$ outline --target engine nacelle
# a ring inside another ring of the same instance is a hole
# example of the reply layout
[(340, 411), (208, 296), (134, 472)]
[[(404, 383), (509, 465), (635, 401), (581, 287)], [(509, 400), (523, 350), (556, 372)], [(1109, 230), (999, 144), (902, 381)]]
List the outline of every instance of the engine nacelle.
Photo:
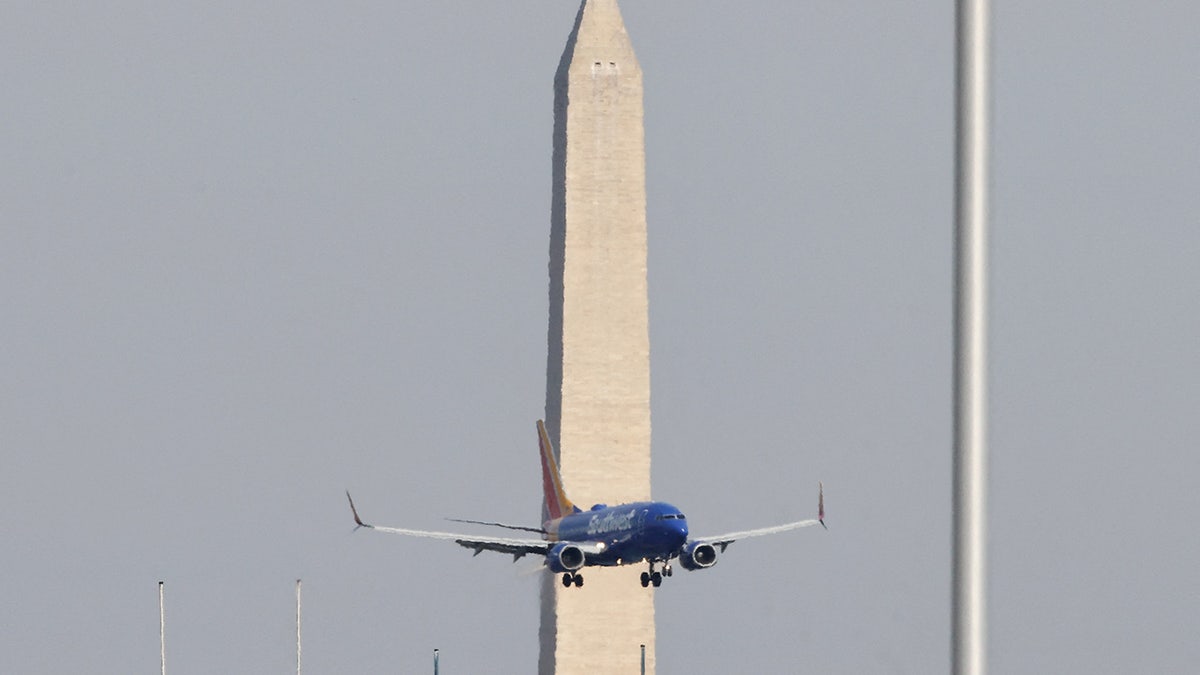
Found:
[(683, 568), (690, 571), (709, 568), (716, 564), (718, 557), (717, 550), (712, 544), (701, 542), (688, 542), (679, 552), (680, 563)]
[(585, 564), (585, 554), (578, 546), (564, 542), (555, 545), (546, 553), (546, 564), (554, 573), (573, 572), (582, 568)]

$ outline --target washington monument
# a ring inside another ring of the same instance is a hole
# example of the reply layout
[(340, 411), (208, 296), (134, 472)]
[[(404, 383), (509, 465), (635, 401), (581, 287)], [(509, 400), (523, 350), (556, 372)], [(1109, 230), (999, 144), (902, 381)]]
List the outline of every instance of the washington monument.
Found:
[[(615, 0), (583, 0), (555, 75), (550, 262), (550, 291), (546, 415), (547, 428), (559, 452), (563, 481), (584, 509), (596, 502), (618, 503), (650, 499), (651, 435), (642, 74)], [(569, 591), (558, 586), (556, 576), (545, 572), (542, 589), (539, 674), (636, 673), (640, 665), (639, 644), (646, 644), (646, 673), (654, 672), (654, 593), (638, 584), (639, 566), (597, 569), (589, 574), (586, 588)]]

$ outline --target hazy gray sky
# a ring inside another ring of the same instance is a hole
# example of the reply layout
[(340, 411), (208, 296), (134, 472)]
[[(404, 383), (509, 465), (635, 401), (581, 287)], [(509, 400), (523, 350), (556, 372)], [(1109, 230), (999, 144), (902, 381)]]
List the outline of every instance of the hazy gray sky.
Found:
[[(286, 672), (293, 667), (293, 580), (305, 579), (305, 672), (424, 672), (437, 646), (445, 673), (533, 672), (537, 654), (537, 564), (352, 529), (342, 490), (353, 489), (365, 515), (381, 523), (442, 529), (444, 516), (535, 522), (541, 501), (534, 426), (544, 404), (553, 73), (578, 6), (573, 0), (502, 3), (13, 3), (0, 24), (0, 286), (2, 613), (0, 672), (131, 673), (158, 668), (157, 581), (166, 580), (171, 673)], [(807, 531), (735, 544), (713, 570), (677, 575), (657, 591), (658, 672), (945, 673), (949, 655), (952, 78), (953, 3), (623, 1), (623, 13), (645, 74), (655, 495), (684, 507), (698, 535), (809, 517), (818, 478), (825, 481), (831, 531)], [(993, 673), (1189, 672), (1200, 659), (1200, 542), (1195, 535), (1200, 346), (1200, 53), (1195, 2), (995, 2), (992, 336), (991, 664)]]

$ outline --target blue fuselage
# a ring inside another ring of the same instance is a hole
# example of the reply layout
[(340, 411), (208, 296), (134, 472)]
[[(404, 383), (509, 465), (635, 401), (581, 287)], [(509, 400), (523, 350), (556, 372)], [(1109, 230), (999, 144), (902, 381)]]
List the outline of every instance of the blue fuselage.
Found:
[(588, 564), (607, 566), (643, 561), (666, 561), (675, 556), (688, 539), (688, 529), (686, 519), (676, 507), (664, 502), (635, 502), (612, 507), (597, 505), (590, 510), (572, 514), (547, 522), (544, 527), (550, 540), (583, 543), (587, 542), (604, 543), (604, 551), (587, 555)]

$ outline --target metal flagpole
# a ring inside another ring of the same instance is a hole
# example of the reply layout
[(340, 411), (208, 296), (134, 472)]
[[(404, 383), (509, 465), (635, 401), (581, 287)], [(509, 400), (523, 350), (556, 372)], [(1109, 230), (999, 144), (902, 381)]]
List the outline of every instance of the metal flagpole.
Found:
[(296, 583), (296, 671), (297, 675), (301, 675), (301, 584), (301, 580), (297, 578)]
[(165, 621), (164, 588), (164, 582), (160, 580), (159, 585), (160, 615), (160, 654), (161, 674), (165, 675), (166, 671), (165, 662)]
[(954, 675), (984, 675), (986, 671), (986, 612), (985, 579), (987, 438), (986, 412), (987, 222), (989, 95), (989, 0), (956, 0), (956, 173), (955, 196), (955, 307), (953, 505), (952, 662)]

